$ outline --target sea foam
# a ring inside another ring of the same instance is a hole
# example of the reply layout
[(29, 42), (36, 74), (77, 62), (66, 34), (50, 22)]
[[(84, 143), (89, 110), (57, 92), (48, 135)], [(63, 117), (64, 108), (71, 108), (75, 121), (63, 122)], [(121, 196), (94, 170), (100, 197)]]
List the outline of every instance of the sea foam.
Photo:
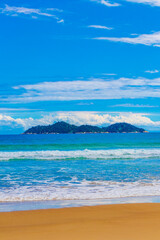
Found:
[(160, 158), (160, 149), (158, 148), (152, 148), (148, 149), (142, 148), (144, 149), (119, 149), (99, 150), (87, 150), (63, 151), (58, 151), (60, 150), (52, 151), (19, 151), (7, 152), (1, 151), (0, 154), (0, 160), (27, 159), (48, 160), (56, 160), (83, 159), (104, 159), (108, 160), (115, 159), (125, 159), (154, 158)]
[(66, 182), (64, 186), (56, 182), (51, 183), (53, 184), (34, 186), (22, 186), (14, 189), (12, 188), (4, 190), (0, 192), (0, 201), (3, 202), (28, 201), (32, 201), (53, 200), (83, 200), (106, 199), (112, 199), (130, 197), (154, 196), (160, 196), (160, 180), (154, 180), (151, 182), (139, 182), (141, 181), (133, 182), (123, 182), (101, 181), (88, 181), (84, 180), (78, 184), (71, 182)]

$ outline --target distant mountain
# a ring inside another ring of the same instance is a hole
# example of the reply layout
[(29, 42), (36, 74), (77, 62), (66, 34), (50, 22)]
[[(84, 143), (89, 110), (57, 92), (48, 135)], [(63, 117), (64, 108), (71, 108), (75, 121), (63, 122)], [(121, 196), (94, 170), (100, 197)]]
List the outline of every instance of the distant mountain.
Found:
[(113, 124), (105, 128), (103, 128), (103, 130), (108, 132), (111, 133), (119, 133), (128, 132), (126, 133), (133, 132), (138, 132), (142, 133), (146, 131), (142, 128), (139, 128), (127, 123), (115, 123), (117, 124)]
[(119, 123), (113, 124), (107, 127), (102, 127), (102, 128), (95, 126), (88, 125), (84, 125), (78, 126), (69, 124), (65, 122), (61, 121), (51, 125), (45, 126), (36, 126), (31, 128), (24, 132), (24, 134), (55, 134), (74, 133), (124, 133), (122, 132), (128, 133), (132, 133), (136, 132), (141, 133), (146, 132), (143, 128), (139, 128), (127, 123)]

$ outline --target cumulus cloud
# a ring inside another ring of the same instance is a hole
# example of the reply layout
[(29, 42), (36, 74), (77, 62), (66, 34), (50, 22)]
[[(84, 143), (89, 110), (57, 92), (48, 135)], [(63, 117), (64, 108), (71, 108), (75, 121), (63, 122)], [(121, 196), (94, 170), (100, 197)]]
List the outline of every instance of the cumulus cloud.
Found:
[(155, 32), (150, 34), (142, 34), (135, 37), (100, 37), (92, 38), (98, 40), (103, 40), (115, 42), (120, 42), (132, 44), (140, 44), (149, 46), (160, 47), (160, 30), (159, 32)]
[(148, 70), (144, 72), (148, 73), (152, 73), (150, 74), (159, 73), (159, 70)]
[(105, 26), (99, 25), (89, 25), (88, 28), (92, 28), (101, 29), (112, 30), (113, 28)]
[(51, 124), (58, 121), (65, 121), (71, 124), (79, 125), (86, 124), (101, 126), (107, 126), (114, 123), (120, 122), (124, 122), (139, 126), (150, 127), (155, 127), (159, 128), (160, 126), (160, 121), (153, 121), (145, 114), (137, 113), (139, 114), (131, 113), (119, 113), (113, 114), (101, 112), (57, 112), (50, 114), (38, 119), (28, 118), (23, 119), (19, 118), (15, 118), (5, 115), (0, 114), (0, 126), (4, 126), (2, 125), (9, 126), (15, 126), (15, 124), (24, 128), (24, 130), (25, 130), (33, 126), (40, 125), (46, 125)]
[(56, 13), (55, 15), (55, 12), (58, 13), (62, 12), (62, 10), (55, 8), (39, 9), (32, 8), (20, 7), (10, 6), (6, 4), (3, 8), (0, 8), (0, 13), (3, 14), (11, 16), (28, 15), (35, 19), (41, 16), (42, 17), (48, 17), (56, 19), (58, 23), (60, 23), (64, 22), (64, 20), (58, 17)]
[(145, 116), (145, 114), (124, 113), (119, 113), (112, 115), (113, 114), (94, 112), (63, 112), (61, 113), (57, 113), (56, 120), (57, 121), (63, 120), (73, 124), (79, 125), (84, 124), (97, 125), (101, 126), (103, 125), (107, 125), (119, 122), (125, 122), (137, 125), (150, 126), (148, 125), (160, 126), (160, 121), (156, 122), (153, 122), (149, 117)]
[(160, 7), (160, 0), (127, 0), (125, 1), (136, 3), (146, 4), (152, 6), (156, 6)]
[[(13, 87), (16, 91), (17, 89), (17, 95), (13, 96), (9, 96), (5, 98), (0, 98), (1, 101), (6, 102), (19, 103), (24, 102), (53, 101), (83, 100), (104, 99), (140, 98), (151, 97), (155, 97), (160, 98), (160, 78), (151, 79), (141, 78), (134, 78), (136, 79), (128, 78), (123, 78), (108, 80), (110, 79), (102, 79), (96, 78), (94, 79), (85, 80), (67, 81), (47, 82), (43, 82), (36, 84), (25, 85), (21, 85)], [(18, 94), (22, 89), (24, 94)]]
[(106, 0), (90, 0), (90, 1), (98, 3), (104, 5), (108, 7), (116, 7), (121, 5), (121, 4), (113, 2)]
[(24, 127), (23, 122), (23, 120), (19, 118), (15, 119), (10, 116), (2, 114), (0, 114), (0, 126), (13, 126), (13, 128), (16, 124), (17, 126), (20, 125)]

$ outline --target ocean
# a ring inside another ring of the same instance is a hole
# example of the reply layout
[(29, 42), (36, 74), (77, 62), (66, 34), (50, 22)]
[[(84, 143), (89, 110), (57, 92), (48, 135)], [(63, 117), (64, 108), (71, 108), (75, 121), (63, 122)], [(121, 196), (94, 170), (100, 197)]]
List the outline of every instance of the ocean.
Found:
[(160, 133), (124, 133), (120, 134), (62, 134), (40, 135), (0, 135), (0, 211), (5, 211), (22, 210), (73, 206), (128, 202), (137, 202), (160, 201)]

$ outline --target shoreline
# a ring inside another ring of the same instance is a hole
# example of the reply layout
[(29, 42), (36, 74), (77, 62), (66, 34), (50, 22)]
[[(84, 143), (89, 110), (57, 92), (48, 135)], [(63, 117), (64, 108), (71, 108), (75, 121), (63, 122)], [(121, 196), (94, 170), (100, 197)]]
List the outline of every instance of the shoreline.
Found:
[(143, 203), (135, 204), (118, 204), (84, 207), (79, 207), (58, 209), (38, 210), (30, 211), (8, 212), (0, 212), (0, 239), (7, 240), (27, 240), (31, 239), (38, 240), (61, 240), (63, 239), (70, 240), (74, 239), (79, 240), (83, 239), (86, 240), (104, 240), (102, 239), (117, 240), (156, 240), (160, 240), (160, 203)]
[(105, 205), (110, 205), (131, 204), (135, 204), (156, 203), (160, 203), (160, 196), (138, 196), (136, 197), (123, 197), (117, 198), (103, 199), (99, 199), (79, 200), (54, 200), (30, 201), (20, 201), (0, 202), (0, 213), (3, 212), (8, 212), (25, 211), (40, 210), (59, 209), (68, 208), (85, 207)]
[(19, 135), (59, 135), (66, 134), (64, 135), (68, 134), (66, 135), (71, 134), (131, 134), (129, 133), (133, 134), (135, 133), (135, 134), (139, 133), (143, 134), (141, 133), (151, 133), (148, 131), (143, 131), (145, 132), (83, 132), (69, 133), (22, 133)]

